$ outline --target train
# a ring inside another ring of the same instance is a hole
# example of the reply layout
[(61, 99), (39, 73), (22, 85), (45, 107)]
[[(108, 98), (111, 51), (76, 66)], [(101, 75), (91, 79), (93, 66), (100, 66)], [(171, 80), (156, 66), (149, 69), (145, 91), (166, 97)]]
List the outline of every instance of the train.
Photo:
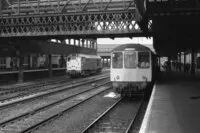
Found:
[(123, 96), (132, 97), (136, 95), (143, 94), (144, 94), (146, 87), (147, 89), (150, 84), (152, 84), (155, 79), (155, 75), (157, 63), (157, 58), (155, 53), (147, 47), (143, 45), (139, 44), (125, 44), (115, 47), (111, 52), (111, 62), (110, 75), (110, 79), (112, 83), (112, 87), (114, 88), (115, 92)]
[(84, 76), (82, 77), (88, 76), (94, 74), (100, 73), (102, 69), (101, 57), (97, 55), (92, 55), (82, 54), (74, 53), (69, 55), (68, 54), (67, 61), (67, 74), (71, 76), (72, 77), (80, 77)]

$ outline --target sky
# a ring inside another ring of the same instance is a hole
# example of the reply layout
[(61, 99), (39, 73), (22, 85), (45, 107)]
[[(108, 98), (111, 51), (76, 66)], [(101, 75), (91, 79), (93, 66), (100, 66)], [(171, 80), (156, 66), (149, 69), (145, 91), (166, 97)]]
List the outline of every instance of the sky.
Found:
[(148, 39), (144, 37), (139, 37), (135, 38), (131, 38), (133, 39), (127, 38), (114, 38), (116, 39), (105, 38), (97, 39), (97, 44), (121, 44), (132, 43), (136, 43), (145, 44), (143, 45), (148, 44), (153, 44), (153, 39), (151, 38)]

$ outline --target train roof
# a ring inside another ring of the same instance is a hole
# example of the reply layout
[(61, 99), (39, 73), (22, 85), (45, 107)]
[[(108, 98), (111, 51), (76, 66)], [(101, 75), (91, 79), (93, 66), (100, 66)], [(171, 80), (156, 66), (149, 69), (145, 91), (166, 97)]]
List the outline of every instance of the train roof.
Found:
[(71, 54), (68, 56), (78, 56), (87, 58), (100, 59), (101, 59), (101, 57), (97, 55), (93, 55), (81, 54)]
[(132, 44), (127, 44), (119, 45), (112, 50), (112, 52), (115, 51), (124, 51), (126, 49), (130, 49), (128, 48), (133, 49), (137, 51), (151, 51), (151, 52), (153, 51), (149, 48), (145, 46), (144, 45), (131, 43)]

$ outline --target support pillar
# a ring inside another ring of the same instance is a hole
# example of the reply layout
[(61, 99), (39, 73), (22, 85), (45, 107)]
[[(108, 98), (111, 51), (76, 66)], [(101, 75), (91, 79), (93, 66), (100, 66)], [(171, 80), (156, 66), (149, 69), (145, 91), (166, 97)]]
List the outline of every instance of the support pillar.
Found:
[(65, 66), (65, 62), (64, 55), (62, 55), (61, 58), (61, 68), (64, 68)]
[(98, 47), (97, 42), (96, 41), (94, 44), (95, 46), (96, 51)]
[(182, 69), (181, 60), (181, 51), (179, 54), (179, 71), (183, 70)]
[(80, 39), (78, 41), (78, 46), (80, 47), (81, 46)]
[(106, 58), (106, 68), (108, 68), (108, 58)]
[(68, 44), (71, 45), (71, 39), (68, 39)]
[(105, 67), (104, 58), (103, 56), (103, 69)]
[(177, 53), (176, 65), (176, 70), (178, 70), (179, 66), (179, 57)]
[(30, 69), (32, 65), (31, 55), (29, 53), (28, 55), (28, 69)]
[(85, 39), (80, 40), (82, 41), (82, 47), (85, 47), (84, 40)]
[(90, 48), (92, 48), (93, 50), (94, 46), (94, 42), (92, 41), (90, 44)]
[(89, 45), (87, 38), (86, 41), (86, 47), (89, 48), (91, 48), (87, 45)]
[(95, 43), (93, 43), (92, 46), (93, 49), (95, 49)]
[(48, 65), (49, 77), (52, 77), (52, 54), (49, 54), (48, 57)]
[(76, 39), (72, 39), (74, 40), (74, 46), (76, 46)]
[(40, 57), (39, 59), (40, 55), (41, 54), (36, 54), (36, 60), (37, 60), (36, 64), (36, 68), (39, 68), (40, 66)]
[(194, 48), (192, 48), (191, 53), (191, 74), (194, 75), (195, 75), (195, 62), (194, 57), (195, 59), (195, 53), (194, 55), (195, 51), (194, 53)]
[(161, 59), (162, 58), (158, 57), (158, 70), (160, 73), (161, 65)]
[(63, 41), (62, 39), (62, 44), (66, 44), (65, 38)]
[(22, 83), (23, 81), (23, 73), (24, 75), (23, 68), (23, 57), (20, 53), (18, 57), (19, 61), (19, 65), (18, 78), (18, 83)]
[(183, 60), (184, 72), (186, 72), (186, 53), (184, 51)]
[(168, 61), (169, 65), (168, 68), (169, 66), (169, 71), (171, 71), (171, 57), (168, 57)]

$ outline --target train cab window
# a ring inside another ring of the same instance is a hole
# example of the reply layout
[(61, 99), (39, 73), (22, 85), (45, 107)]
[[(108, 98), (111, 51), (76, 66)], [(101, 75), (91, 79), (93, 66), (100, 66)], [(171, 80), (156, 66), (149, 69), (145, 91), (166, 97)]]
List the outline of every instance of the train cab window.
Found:
[(130, 52), (125, 52), (124, 55), (124, 60), (125, 68), (136, 68), (137, 67), (136, 56), (136, 52), (132, 51), (128, 51)]
[(122, 68), (123, 66), (123, 56), (122, 52), (114, 52), (116, 53), (112, 53), (112, 67), (115, 68)]
[(76, 60), (76, 56), (71, 56), (71, 60)]
[(149, 52), (138, 52), (138, 67), (141, 68), (149, 68), (150, 66), (150, 56)]

